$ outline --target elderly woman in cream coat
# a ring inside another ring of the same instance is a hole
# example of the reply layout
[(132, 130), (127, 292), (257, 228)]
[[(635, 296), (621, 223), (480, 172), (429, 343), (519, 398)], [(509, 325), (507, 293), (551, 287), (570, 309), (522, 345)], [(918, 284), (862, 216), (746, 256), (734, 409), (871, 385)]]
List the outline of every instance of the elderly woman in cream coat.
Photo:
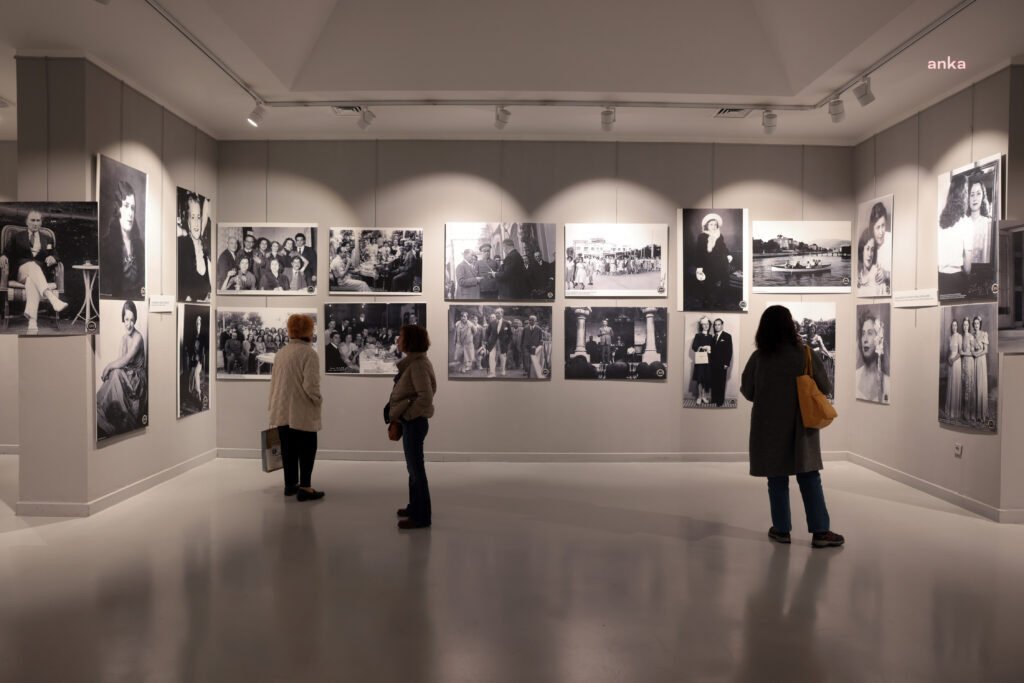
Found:
[(278, 427), (281, 443), (286, 496), (296, 495), (299, 501), (315, 500), (323, 497), (325, 492), (314, 490), (311, 485), (311, 476), (317, 448), (317, 433), (321, 428), (320, 362), (312, 344), (314, 321), (310, 316), (294, 314), (286, 321), (290, 342), (275, 354), (269, 398), (269, 425)]

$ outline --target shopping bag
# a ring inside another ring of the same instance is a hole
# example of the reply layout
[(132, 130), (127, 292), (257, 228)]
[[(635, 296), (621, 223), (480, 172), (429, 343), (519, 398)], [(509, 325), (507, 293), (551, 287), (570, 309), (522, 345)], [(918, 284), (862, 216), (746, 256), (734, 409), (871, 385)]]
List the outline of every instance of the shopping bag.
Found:
[(261, 432), (261, 450), (262, 470), (265, 472), (271, 472), (282, 469), (283, 465), (281, 445), (278, 427), (274, 427)]

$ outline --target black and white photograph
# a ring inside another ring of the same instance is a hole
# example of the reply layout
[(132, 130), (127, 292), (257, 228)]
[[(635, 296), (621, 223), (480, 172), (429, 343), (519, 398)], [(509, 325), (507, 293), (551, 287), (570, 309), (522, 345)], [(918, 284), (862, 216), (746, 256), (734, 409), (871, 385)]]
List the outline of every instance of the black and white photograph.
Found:
[(664, 224), (565, 224), (565, 297), (667, 297), (668, 239), (668, 226)]
[(857, 350), (855, 389), (857, 399), (887, 405), (891, 403), (891, 305), (887, 302), (858, 304), (857, 311), (856, 346)]
[(893, 217), (894, 195), (890, 194), (859, 203), (855, 225), (857, 270), (855, 285), (856, 296), (861, 298), (888, 297), (892, 294), (893, 256)]
[(99, 328), (98, 294), (99, 254), (99, 237), (96, 202), (0, 202), (0, 334), (34, 335), (45, 336), (95, 334)]
[(749, 239), (748, 211), (744, 209), (679, 209), (677, 213), (679, 262), (681, 266), (678, 299), (679, 310), (692, 311), (747, 311), (750, 289), (750, 276), (746, 256)]
[(421, 228), (331, 228), (329, 246), (329, 292), (336, 295), (373, 293), (403, 295), (419, 295), (423, 290), (422, 268), (423, 232)]
[(552, 323), (552, 306), (451, 305), (448, 311), (448, 379), (480, 379), (549, 380), (551, 373)]
[(735, 347), (739, 340), (742, 315), (737, 314), (693, 312), (685, 314), (684, 363), (684, 384), (683, 407), (704, 409), (727, 408), (736, 408), (738, 404), (740, 378), (743, 364), (737, 365), (740, 349)]
[(327, 374), (351, 375), (383, 375), (394, 376), (397, 372), (397, 363), (405, 355), (397, 349), (397, 341), (402, 326), (408, 324), (426, 325), (426, 303), (327, 303), (324, 307), (324, 366)]
[(972, 301), (995, 301), (998, 295), (997, 278), (996, 224), (1002, 215), (1001, 156), (994, 155), (938, 176), (938, 297), (941, 302)]
[(450, 223), (446, 225), (445, 248), (445, 300), (522, 301), (536, 300), (551, 301), (555, 295), (556, 236), (554, 223)]
[(101, 298), (144, 300), (146, 296), (146, 257), (145, 244), (146, 232), (147, 174), (103, 155), (98, 156), (98, 190), (100, 241), (100, 260), (103, 276), (99, 281), (99, 294)]
[(145, 428), (148, 424), (149, 373), (148, 352), (148, 301), (102, 299), (99, 305), (102, 333), (96, 337), (95, 352), (96, 425), (98, 442), (113, 437)]
[(566, 307), (564, 312), (565, 332), (565, 379), (634, 380), (665, 380), (667, 376), (667, 329), (668, 309), (664, 307)]
[(826, 396), (830, 402), (834, 402), (836, 386), (836, 303), (831, 301), (791, 302), (767, 302), (765, 308), (774, 305), (784, 306), (790, 310), (800, 338), (803, 343), (809, 346), (812, 352), (817, 355), (826, 369), (834, 391)]
[(752, 284), (754, 293), (790, 293), (803, 294), (851, 292), (852, 267), (851, 223), (847, 221), (753, 221), (752, 236)]
[(177, 192), (176, 217), (177, 251), (177, 302), (206, 302), (210, 301), (213, 273), (213, 262), (211, 254), (212, 226), (212, 200), (192, 191), (178, 187)]
[(993, 303), (942, 305), (941, 314), (939, 373), (939, 423), (992, 433), (997, 432), (998, 400), (998, 335), (994, 324), (997, 314), (997, 305)]
[(178, 304), (177, 311), (178, 367), (178, 418), (209, 410), (210, 405), (210, 389), (209, 356), (211, 328), (210, 306), (201, 304)]
[(217, 227), (216, 290), (219, 295), (315, 295), (318, 287), (316, 244), (317, 240), (317, 225), (309, 223), (219, 223)]
[(270, 380), (276, 352), (288, 343), (287, 320), (291, 314), (303, 314), (312, 317), (314, 322), (313, 348), (317, 349), (319, 332), (318, 312), (314, 309), (274, 308), (224, 308), (218, 307), (216, 311), (216, 327), (214, 331), (217, 351), (215, 358), (217, 379)]

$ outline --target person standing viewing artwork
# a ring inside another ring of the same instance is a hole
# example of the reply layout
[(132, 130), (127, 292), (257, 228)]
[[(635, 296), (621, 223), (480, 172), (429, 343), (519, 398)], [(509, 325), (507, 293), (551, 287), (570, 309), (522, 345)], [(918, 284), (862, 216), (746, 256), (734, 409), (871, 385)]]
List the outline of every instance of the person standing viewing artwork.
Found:
[(276, 353), (271, 378), (268, 407), (270, 426), (278, 427), (282, 452), (285, 496), (295, 495), (300, 502), (324, 498), (324, 492), (315, 490), (310, 483), (317, 449), (317, 433), (321, 428), (321, 405), (319, 358), (312, 345), (315, 325), (312, 317), (300, 314), (291, 314), (286, 321), (289, 343)]
[(147, 174), (100, 154), (98, 192), (100, 225), (104, 227), (100, 257), (103, 275), (99, 283), (100, 297), (105, 298), (143, 300), (146, 295), (145, 281), (146, 271), (145, 233)]
[[(808, 531), (812, 534), (811, 547), (818, 548), (841, 546), (845, 537), (832, 531), (819, 473), (822, 468), (819, 430), (804, 427), (797, 395), (796, 377), (804, 373), (807, 349), (798, 336), (792, 315), (785, 306), (772, 305), (763, 312), (755, 337), (756, 349), (750, 357), (742, 373), (741, 392), (753, 404), (749, 440), (750, 475), (767, 478), (772, 524), (768, 532), (769, 538), (780, 543), (791, 543), (791, 519), (789, 499), (789, 476), (796, 475), (804, 505)], [(832, 388), (822, 362), (815, 354), (811, 354), (814, 381), (822, 393), (829, 394)]]
[(211, 254), (212, 205), (211, 200), (197, 193), (178, 187), (177, 192), (177, 256), (178, 266), (177, 301), (182, 302), (208, 302), (210, 298), (212, 273), (210, 252)]

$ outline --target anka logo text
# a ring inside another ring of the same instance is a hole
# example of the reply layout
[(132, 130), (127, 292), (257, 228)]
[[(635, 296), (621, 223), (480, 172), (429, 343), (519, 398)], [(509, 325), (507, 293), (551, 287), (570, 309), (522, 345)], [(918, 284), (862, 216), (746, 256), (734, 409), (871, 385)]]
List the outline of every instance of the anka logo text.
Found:
[(930, 70), (966, 70), (967, 66), (965, 60), (957, 60), (948, 55), (947, 58), (943, 60), (929, 60), (926, 67)]

